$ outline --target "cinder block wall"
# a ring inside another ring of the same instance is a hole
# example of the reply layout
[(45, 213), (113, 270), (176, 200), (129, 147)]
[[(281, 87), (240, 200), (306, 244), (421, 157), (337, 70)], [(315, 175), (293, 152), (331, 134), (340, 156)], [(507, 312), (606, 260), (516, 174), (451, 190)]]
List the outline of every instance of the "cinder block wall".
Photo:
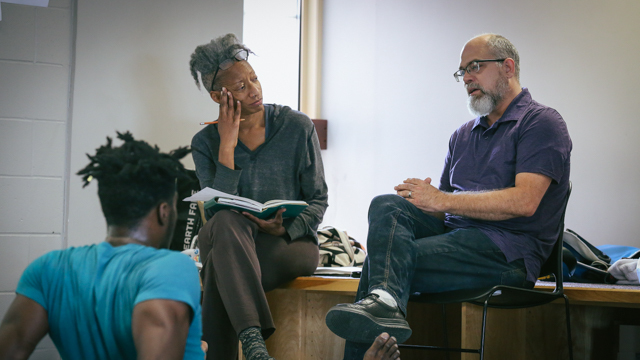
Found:
[[(67, 147), (70, 131), (69, 112), (72, 70), (74, 16), (75, 0), (50, 0), (48, 8), (2, 3), (2, 20), (0, 24), (0, 319), (4, 314), (15, 297), (15, 290), (20, 276), (29, 263), (42, 254), (63, 247), (65, 235), (64, 215), (66, 211), (65, 191), (68, 178), (67, 163)], [(49, 338), (39, 344), (31, 359), (58, 359), (59, 355)]]

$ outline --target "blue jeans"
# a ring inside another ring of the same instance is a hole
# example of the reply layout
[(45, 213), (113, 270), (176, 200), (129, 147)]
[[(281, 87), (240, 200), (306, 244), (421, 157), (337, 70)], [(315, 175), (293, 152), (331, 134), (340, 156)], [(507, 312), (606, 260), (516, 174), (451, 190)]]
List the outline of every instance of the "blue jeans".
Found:
[[(494, 286), (499, 284), (522, 287), (532, 287), (531, 282), (526, 281), (526, 270), (522, 259), (508, 263), (503, 253), (483, 232), (475, 228), (447, 229), (443, 221), (424, 213), (405, 199), (396, 195), (382, 195), (373, 199), (369, 211), (369, 226), (367, 242), (368, 256), (364, 265), (356, 300), (360, 300), (375, 289), (383, 289), (394, 297), (401, 311), (406, 315), (406, 307), (411, 293), (434, 293), (454, 290)], [(371, 344), (360, 344), (347, 341), (345, 348), (345, 359), (362, 359), (364, 354)]]

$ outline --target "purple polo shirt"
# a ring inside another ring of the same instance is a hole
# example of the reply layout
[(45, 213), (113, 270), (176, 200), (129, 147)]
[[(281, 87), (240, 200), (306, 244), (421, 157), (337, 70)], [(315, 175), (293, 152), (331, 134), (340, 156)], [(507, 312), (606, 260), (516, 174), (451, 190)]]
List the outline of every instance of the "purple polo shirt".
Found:
[(519, 259), (524, 259), (527, 272), (527, 280), (535, 282), (542, 264), (548, 257), (558, 236), (563, 201), (569, 186), (571, 141), (565, 122), (557, 111), (533, 100), (528, 90), (524, 87), (522, 92), (515, 97), (501, 118), (489, 128), (486, 117), (479, 117), (459, 127), (451, 137), (440, 185), (440, 190), (448, 192), (497, 190), (515, 186), (515, 175), (522, 172), (543, 174), (551, 178), (552, 182), (534, 215), (530, 217), (520, 217), (502, 221), (484, 221), (446, 213), (445, 225), (451, 228), (479, 228), (502, 250), (509, 262)]

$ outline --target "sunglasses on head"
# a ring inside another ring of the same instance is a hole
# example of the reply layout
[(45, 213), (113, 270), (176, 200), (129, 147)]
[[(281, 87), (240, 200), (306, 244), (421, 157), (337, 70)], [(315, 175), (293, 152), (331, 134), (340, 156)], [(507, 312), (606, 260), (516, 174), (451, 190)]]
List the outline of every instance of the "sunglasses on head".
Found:
[(226, 60), (220, 63), (214, 74), (212, 81), (211, 90), (209, 91), (215, 91), (213, 89), (216, 77), (219, 70), (226, 70), (235, 64), (235, 62), (246, 60), (248, 59), (249, 51), (241, 49), (235, 53), (234, 57)]

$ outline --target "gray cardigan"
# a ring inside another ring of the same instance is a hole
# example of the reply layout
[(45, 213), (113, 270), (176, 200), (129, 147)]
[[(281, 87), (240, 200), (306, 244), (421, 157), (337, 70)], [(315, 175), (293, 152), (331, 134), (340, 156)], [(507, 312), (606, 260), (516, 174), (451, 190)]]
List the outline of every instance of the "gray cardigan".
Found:
[[(265, 108), (265, 142), (252, 152), (239, 140), (234, 152), (235, 169), (231, 169), (219, 163), (218, 158), (220, 140), (217, 125), (209, 125), (197, 133), (192, 140), (192, 154), (201, 187), (208, 187), (228, 193), (245, 197), (261, 202), (277, 199), (284, 200), (303, 200), (310, 204), (298, 217), (285, 219), (284, 226), (291, 239), (296, 239), (306, 235), (316, 238), (316, 230), (322, 219), (328, 205), (328, 198), (318, 138), (313, 124), (305, 114), (280, 105), (267, 104)], [(213, 215), (208, 212), (207, 219)]]

